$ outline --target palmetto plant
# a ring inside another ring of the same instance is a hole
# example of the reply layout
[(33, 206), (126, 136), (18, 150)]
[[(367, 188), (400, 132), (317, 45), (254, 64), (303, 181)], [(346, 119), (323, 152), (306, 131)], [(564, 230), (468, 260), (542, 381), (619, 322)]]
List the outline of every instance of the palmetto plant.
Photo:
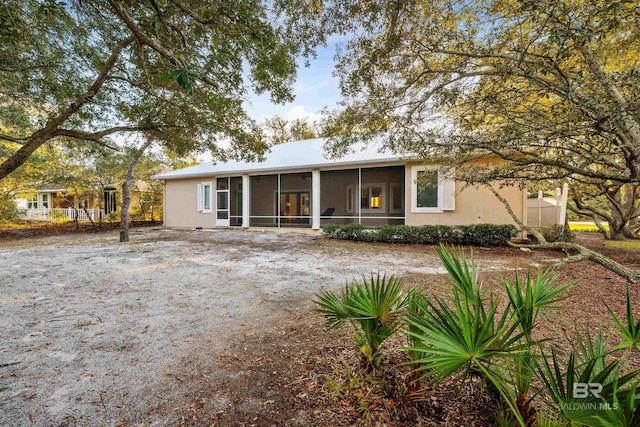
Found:
[[(545, 271), (539, 270), (535, 277), (529, 269), (525, 277), (516, 272), (513, 279), (505, 278), (505, 290), (508, 296), (509, 302), (507, 309), (513, 313), (515, 320), (527, 343), (533, 344), (532, 333), (540, 314), (547, 311), (560, 309), (559, 303), (567, 298), (566, 291), (570, 288), (571, 284), (556, 285), (557, 275), (549, 270)], [(531, 403), (531, 399), (528, 395), (533, 378), (533, 369), (534, 361), (537, 356), (530, 347), (526, 347), (523, 351), (514, 357), (513, 363), (509, 368), (513, 380), (515, 395), (515, 405), (527, 425), (532, 424), (536, 418), (536, 412)]]
[(540, 271), (536, 275), (529, 272), (524, 276), (516, 274), (513, 280), (505, 280), (505, 291), (508, 297), (508, 304), (499, 315), (498, 305), (492, 294), (484, 291), (479, 281), (478, 270), (473, 260), (467, 261), (462, 252), (442, 246), (435, 249), (450, 278), (453, 296), (450, 303), (437, 298), (426, 301), (426, 308), (419, 313), (409, 310), (407, 333), (413, 337), (413, 347), (408, 350), (424, 377), (436, 380), (462, 373), (462, 379), (471, 374), (479, 374), (492, 389), (498, 392), (504, 405), (512, 412), (514, 422), (521, 425), (533, 425), (537, 418), (528, 393), (534, 374), (535, 358), (539, 356), (532, 331), (540, 315), (549, 310), (558, 309), (570, 284), (556, 285), (557, 278), (553, 273)]
[(627, 285), (626, 298), (626, 323), (622, 322), (615, 314), (605, 302), (605, 304), (609, 312), (617, 326), (618, 335), (623, 338), (623, 342), (614, 348), (614, 350), (629, 348), (631, 349), (635, 347), (636, 349), (640, 350), (640, 318), (635, 322), (632, 306), (631, 299), (628, 286)]
[(443, 266), (450, 276), (450, 283), (456, 291), (463, 293), (465, 300), (475, 304), (482, 299), (481, 285), (479, 281), (478, 269), (472, 257), (467, 261), (462, 251), (458, 251), (440, 244), (435, 250)]
[(461, 252), (441, 246), (436, 251), (451, 278), (453, 296), (451, 303), (446, 303), (440, 299), (434, 298), (427, 301), (427, 308), (423, 314), (410, 313), (407, 320), (409, 325), (407, 333), (421, 343), (409, 351), (422, 354), (422, 358), (417, 358), (412, 362), (418, 365), (416, 369), (423, 373), (423, 377), (432, 380), (440, 380), (453, 375), (462, 374), (463, 381), (470, 375), (480, 375), (492, 389), (496, 390), (513, 413), (519, 425), (525, 423), (515, 404), (512, 380), (504, 366), (514, 364), (514, 359), (523, 354), (530, 344), (522, 331), (514, 310), (504, 310), (500, 316), (497, 312), (498, 305), (491, 294), (486, 297), (478, 280), (478, 274), (475, 264), (466, 260)]
[[(407, 315), (416, 319), (423, 319), (427, 316), (429, 308), (427, 297), (421, 292), (414, 288), (409, 290), (407, 297)], [(414, 323), (406, 322), (406, 327), (405, 334), (410, 346), (405, 349), (410, 361), (419, 360), (424, 355), (419, 349), (424, 347), (424, 343), (421, 339), (420, 333), (421, 329)]]
[(608, 347), (608, 341), (603, 337), (601, 328), (599, 328), (598, 333), (593, 337), (588, 328), (584, 334), (579, 334), (577, 330), (575, 336), (574, 352), (576, 355), (576, 360), (578, 364), (588, 364), (590, 360), (595, 360), (593, 371), (594, 374), (598, 374), (604, 370), (606, 365), (605, 358), (609, 353), (607, 349)]
[(402, 290), (403, 284), (401, 280), (395, 276), (388, 277), (379, 273), (368, 277), (363, 277), (361, 281), (354, 281), (350, 284), (346, 284), (340, 293), (325, 291), (316, 294), (316, 303), (319, 307), (316, 311), (323, 315), (329, 328), (338, 328), (348, 321), (357, 330), (354, 339), (366, 360), (374, 365), (378, 365), (380, 361), (380, 346), (391, 335), (398, 330), (403, 311), (408, 301)]
[(604, 427), (615, 427), (626, 426), (633, 427), (640, 426), (640, 390), (638, 390), (638, 382), (629, 387), (614, 394), (612, 399), (613, 401), (612, 409), (601, 415), (596, 416), (597, 422)]
[[(568, 356), (568, 360), (562, 360), (552, 348), (551, 354), (539, 358), (536, 363), (536, 374), (543, 386), (545, 393), (540, 394), (560, 420), (559, 425), (573, 425), (602, 426), (604, 419), (613, 419), (614, 425), (623, 426), (634, 426), (639, 424), (627, 423), (625, 419), (631, 422), (639, 416), (635, 412), (636, 392), (637, 380), (638, 370), (621, 375), (619, 370), (622, 363), (620, 359), (604, 364), (603, 370), (599, 370), (598, 366), (602, 364), (602, 356), (597, 356), (597, 350), (592, 351), (596, 356), (580, 364), (576, 363), (576, 354), (572, 351)], [(576, 394), (575, 390), (579, 383), (583, 389), (581, 394)], [(592, 393), (588, 385), (596, 385), (596, 393)], [(623, 423), (615, 424), (615, 419)]]
[(526, 277), (523, 277), (516, 272), (513, 280), (509, 279), (505, 279), (505, 287), (509, 300), (509, 309), (514, 311), (518, 322), (520, 330), (524, 333), (528, 340), (531, 340), (531, 333), (541, 312), (561, 309), (558, 303), (566, 299), (567, 295), (566, 291), (573, 285), (569, 283), (560, 285), (556, 285), (557, 275), (550, 270), (545, 271), (539, 270), (535, 277), (532, 274), (531, 270), (527, 270)]

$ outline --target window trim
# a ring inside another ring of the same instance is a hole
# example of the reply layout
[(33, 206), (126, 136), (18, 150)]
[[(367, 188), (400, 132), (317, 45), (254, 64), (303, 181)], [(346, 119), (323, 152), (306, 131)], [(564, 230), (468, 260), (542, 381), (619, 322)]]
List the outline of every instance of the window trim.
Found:
[[(50, 207), (50, 198), (49, 193), (42, 193), (41, 196), (41, 205), (43, 209), (49, 209)], [(46, 202), (45, 199), (45, 195), (46, 197)], [(46, 203), (46, 207), (45, 205)]]
[(40, 206), (39, 199), (39, 195), (37, 194), (30, 196), (29, 197), (27, 200), (27, 208), (30, 209), (38, 209), (39, 204)]
[[(412, 188), (411, 201), (412, 205), (411, 209), (412, 213), (442, 213), (446, 212), (442, 208), (443, 185), (441, 173), (436, 167), (422, 165), (424, 166), (413, 166), (411, 169), (411, 190)], [(418, 191), (417, 186), (417, 176), (419, 172), (424, 171), (437, 171), (437, 178), (438, 182), (437, 187), (437, 207), (418, 207), (417, 204)]]
[[(387, 213), (387, 206), (386, 183), (362, 183), (360, 186), (360, 190), (357, 197), (358, 204), (361, 213)], [(368, 198), (370, 203), (371, 195), (371, 189), (377, 187), (381, 188), (380, 198), (381, 196), (381, 203), (380, 208), (376, 209), (368, 208), (362, 208), (361, 205), (362, 190), (368, 190)]]
[[(213, 181), (208, 181), (206, 182), (201, 182), (200, 184), (201, 192), (199, 196), (201, 201), (201, 213), (209, 214), (213, 214)], [(210, 207), (206, 208), (205, 203), (205, 193), (208, 185), (209, 191), (209, 206)]]

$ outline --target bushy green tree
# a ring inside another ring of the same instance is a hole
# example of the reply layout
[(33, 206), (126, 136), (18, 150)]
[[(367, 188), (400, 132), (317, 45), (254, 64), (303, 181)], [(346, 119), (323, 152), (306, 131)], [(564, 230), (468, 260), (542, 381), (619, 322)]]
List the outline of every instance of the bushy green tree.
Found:
[[(0, 5), (0, 125), (0, 141), (15, 143), (18, 147), (5, 153), (0, 160), (0, 181), (22, 164), (41, 146), (52, 140), (68, 138), (77, 142), (94, 141), (110, 147), (124, 141), (120, 135), (134, 133), (163, 145), (180, 154), (209, 149), (221, 157), (228, 155), (251, 157), (267, 149), (262, 131), (242, 107), (247, 91), (270, 94), (274, 103), (293, 100), (292, 84), (295, 78), (297, 56), (309, 58), (315, 45), (323, 41), (321, 9), (314, 2), (277, 0), (273, 2), (246, 0), (230, 2), (211, 2), (199, 0), (154, 0), (135, 2), (90, 0), (63, 2), (52, 0), (7, 0)], [(224, 150), (218, 144), (224, 140), (230, 147)]]
[[(488, 0), (470, 1), (433, 0), (427, 1), (354, 3), (340, 0), (334, 9), (341, 30), (354, 35), (340, 54), (338, 68), (344, 108), (330, 115), (327, 125), (337, 153), (351, 143), (385, 135), (389, 148), (418, 153), (430, 160), (466, 166), (457, 168), (458, 178), (473, 182), (488, 182), (498, 179), (514, 185), (525, 185), (531, 181), (568, 180), (574, 191), (572, 196), (579, 212), (610, 222), (606, 238), (633, 237), (626, 223), (640, 214), (640, 87), (637, 58), (640, 53), (640, 11), (636, 0), (550, 0), (532, 1)], [(507, 161), (494, 168), (472, 167), (466, 162), (484, 155), (494, 156)], [(591, 202), (595, 195), (607, 200), (606, 210)]]
[(308, 120), (300, 118), (289, 121), (279, 116), (275, 116), (265, 120), (264, 127), (269, 137), (270, 143), (273, 145), (289, 142), (315, 138), (321, 136), (321, 131), (318, 130), (316, 123), (312, 123)]

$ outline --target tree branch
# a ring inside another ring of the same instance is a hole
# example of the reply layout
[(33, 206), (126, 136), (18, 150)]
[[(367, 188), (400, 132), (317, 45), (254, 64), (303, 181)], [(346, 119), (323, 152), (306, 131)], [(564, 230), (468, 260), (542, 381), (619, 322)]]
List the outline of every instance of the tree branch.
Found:
[(21, 143), (22, 143), (27, 140), (28, 140), (28, 137), (15, 137), (8, 135), (4, 134), (0, 134), (0, 139), (12, 142)]
[[(109, 2), (117, 14), (125, 23), (133, 33), (136, 39), (141, 43), (151, 48), (167, 60), (173, 65), (184, 70), (185, 66), (180, 60), (178, 60), (174, 53), (145, 34), (136, 24), (120, 2), (116, 0), (109, 0)], [(215, 88), (219, 88), (218, 83), (205, 75), (200, 75), (199, 78), (205, 83)]]
[(82, 94), (73, 102), (57, 115), (49, 119), (44, 127), (36, 132), (26, 140), (25, 144), (10, 157), (0, 165), (0, 181), (25, 162), (34, 151), (53, 137), (55, 132), (67, 119), (78, 111), (81, 107), (92, 99), (100, 90), (107, 79), (109, 72), (111, 71), (124, 48), (133, 42), (136, 39), (132, 36), (121, 41), (116, 45), (107, 59), (101, 68), (96, 79), (86, 92)]
[(201, 17), (194, 11), (190, 9), (181, 2), (176, 0), (172, 0), (170, 1), (179, 8), (186, 14), (202, 25), (209, 25), (215, 23), (222, 13), (219, 11), (214, 17), (207, 19)]
[(149, 126), (118, 126), (96, 132), (88, 132), (76, 130), (62, 129), (58, 129), (54, 134), (54, 136), (63, 136), (77, 139), (93, 141), (98, 143), (103, 146), (112, 150), (119, 151), (120, 149), (104, 142), (102, 138), (109, 135), (120, 132), (133, 132), (156, 131), (158, 130), (153, 127)]
[(524, 230), (531, 232), (538, 241), (538, 244), (523, 244), (509, 243), (510, 246), (520, 248), (562, 250), (566, 252), (571, 251), (577, 252), (577, 255), (568, 256), (555, 265), (554, 268), (559, 268), (569, 263), (580, 261), (586, 259), (592, 260), (624, 278), (630, 283), (636, 283), (640, 282), (640, 271), (634, 271), (611, 259), (597, 252), (578, 244), (566, 242), (547, 242), (541, 233), (526, 226), (522, 222), (515, 214), (508, 201), (503, 197), (489, 184), (485, 184), (492, 192), (503, 204), (515, 222)]

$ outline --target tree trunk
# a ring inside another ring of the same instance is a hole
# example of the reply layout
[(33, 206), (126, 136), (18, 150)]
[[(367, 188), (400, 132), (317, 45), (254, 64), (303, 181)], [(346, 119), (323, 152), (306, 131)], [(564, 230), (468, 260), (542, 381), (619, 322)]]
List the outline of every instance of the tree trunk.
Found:
[(120, 242), (129, 242), (129, 210), (131, 202), (131, 187), (133, 182), (135, 166), (136, 166), (141, 156), (151, 143), (151, 139), (146, 142), (139, 150), (134, 151), (130, 161), (127, 174), (126, 179), (122, 186), (123, 199), (121, 211), (120, 234)]
[(74, 216), (74, 221), (76, 230), (79, 230), (79, 213), (78, 209), (73, 206)]
[(567, 264), (584, 260), (590, 260), (604, 267), (627, 280), (628, 283), (640, 283), (640, 271), (630, 269), (598, 252), (592, 250), (578, 244), (565, 242), (547, 242), (539, 233), (534, 231), (533, 235), (539, 240), (539, 244), (517, 244), (509, 243), (510, 246), (519, 247), (523, 247), (533, 249), (544, 249), (561, 250), (567, 252), (572, 251), (577, 253), (566, 257), (553, 266), (555, 268), (560, 268)]
[[(85, 213), (85, 214), (90, 222), (92, 227), (95, 228), (95, 224), (92, 218), (92, 215), (89, 213), (88, 208), (84, 207), (82, 207), (82, 209)], [(92, 211), (95, 212), (95, 210)]]
[(521, 244), (509, 243), (510, 246), (521, 248), (538, 249), (550, 249), (576, 252), (576, 255), (568, 256), (555, 265), (554, 268), (559, 268), (569, 263), (576, 262), (588, 259), (601, 265), (609, 270), (626, 279), (628, 283), (640, 283), (640, 271), (635, 271), (626, 267), (615, 261), (597, 252), (578, 244), (565, 242), (547, 242), (543, 235), (538, 231), (526, 226), (514, 212), (511, 206), (507, 200), (499, 194), (495, 188), (488, 184), (484, 186), (489, 189), (499, 201), (501, 201), (509, 214), (520, 229), (530, 233), (538, 240), (538, 244)]
[(121, 211), (120, 234), (120, 242), (129, 242), (129, 211), (131, 200), (131, 188), (134, 176), (134, 170), (138, 160), (138, 155), (134, 155), (131, 159), (129, 165), (126, 179), (122, 186), (122, 195), (123, 199)]

